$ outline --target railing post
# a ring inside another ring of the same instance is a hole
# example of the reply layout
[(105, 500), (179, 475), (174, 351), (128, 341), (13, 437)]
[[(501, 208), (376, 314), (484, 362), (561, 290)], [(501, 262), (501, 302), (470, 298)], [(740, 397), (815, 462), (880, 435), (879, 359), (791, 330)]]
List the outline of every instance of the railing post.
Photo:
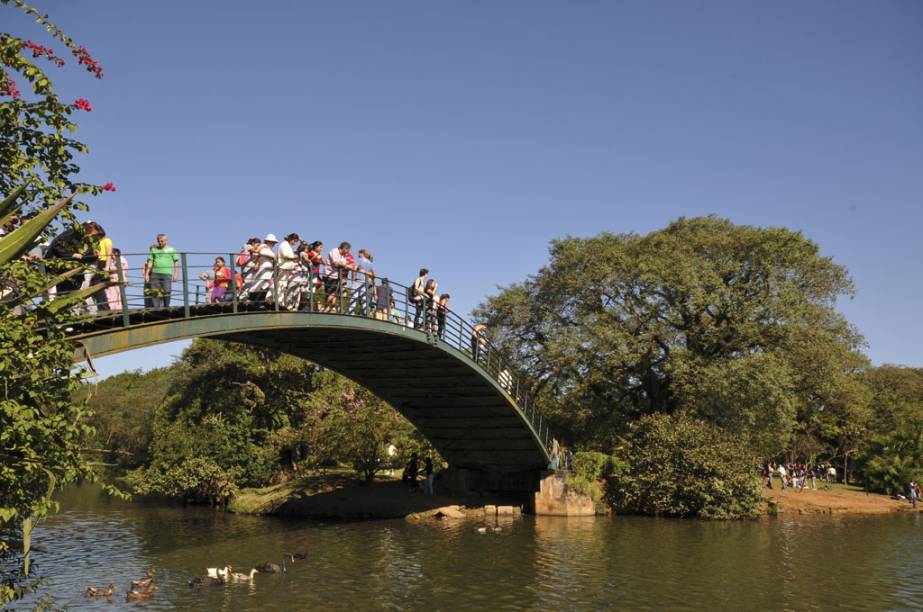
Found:
[(228, 288), (232, 295), (232, 312), (236, 314), (238, 310), (238, 299), (236, 281), (235, 261), (235, 257), (233, 254), (229, 254), (230, 270), (230, 280)]
[(181, 254), (181, 265), (182, 279), (183, 295), (184, 315), (185, 319), (190, 317), (189, 291), (188, 282), (187, 256), (185, 252)]
[(338, 268), (337, 294), (337, 298), (338, 310), (339, 314), (344, 314), (343, 295), (343, 272), (342, 268)]
[(279, 281), (278, 266), (276, 261), (274, 261), (272, 270), (273, 274), (273, 288), (272, 292), (274, 301), (274, 307), (275, 311), (280, 311), (279, 296)]
[(128, 327), (130, 324), (128, 309), (125, 278), (121, 263), (121, 255), (120, 255), (115, 262), (117, 270), (117, 280), (119, 287), (119, 292), (122, 309), (122, 321), (123, 327)]
[(195, 286), (195, 305), (199, 305), (200, 286), (198, 284), (196, 285)]

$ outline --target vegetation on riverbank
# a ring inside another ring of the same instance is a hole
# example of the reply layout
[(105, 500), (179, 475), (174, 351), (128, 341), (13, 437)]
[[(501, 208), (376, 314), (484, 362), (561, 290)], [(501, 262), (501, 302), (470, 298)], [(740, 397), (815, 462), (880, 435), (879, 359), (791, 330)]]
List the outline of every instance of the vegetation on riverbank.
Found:
[[(759, 472), (768, 460), (833, 461), (844, 479), (867, 481), (872, 489), (892, 494), (923, 474), (923, 371), (895, 366), (872, 367), (861, 351), (864, 339), (835, 308), (837, 300), (852, 296), (854, 289), (846, 269), (820, 254), (819, 246), (791, 229), (742, 226), (712, 217), (680, 220), (647, 235), (603, 233), (589, 238), (569, 237), (551, 242), (549, 263), (524, 281), (504, 288), (481, 305), (476, 314), (490, 326), (492, 338), (534, 384), (536, 402), (566, 446), (616, 456), (628, 466), (614, 501), (623, 511), (684, 516), (749, 516), (758, 511)], [(665, 415), (693, 429), (696, 422), (712, 430), (716, 442), (732, 436), (737, 450), (714, 457), (713, 466), (677, 459), (694, 451), (687, 436), (652, 433), (650, 425)], [(648, 455), (678, 461), (675, 468), (645, 463)]]
[[(389, 464), (404, 462), (412, 452), (437, 454), (399, 413), (361, 387), (336, 374), (304, 360), (267, 349), (206, 340), (196, 340), (171, 367), (144, 373), (124, 373), (84, 390), (94, 408), (95, 438), (86, 443), (110, 449), (117, 471), (127, 471), (127, 480), (135, 493), (164, 495), (192, 502), (225, 503), (237, 496), (240, 488), (282, 486), (315, 469), (348, 465), (367, 482)], [(389, 459), (387, 445), (394, 444), (397, 454)]]

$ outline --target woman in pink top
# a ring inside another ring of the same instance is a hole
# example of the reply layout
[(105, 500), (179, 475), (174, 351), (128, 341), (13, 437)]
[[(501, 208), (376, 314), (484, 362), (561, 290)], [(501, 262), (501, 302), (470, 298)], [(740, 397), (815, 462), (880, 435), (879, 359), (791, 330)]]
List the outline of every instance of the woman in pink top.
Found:
[(121, 297), (119, 278), (119, 267), (121, 267), (121, 279), (123, 285), (127, 285), (128, 279), (128, 267), (126, 259), (121, 254), (119, 248), (111, 248), (109, 255), (106, 261), (104, 270), (109, 274), (109, 283), (105, 291), (105, 297), (111, 311), (121, 311), (123, 307)]

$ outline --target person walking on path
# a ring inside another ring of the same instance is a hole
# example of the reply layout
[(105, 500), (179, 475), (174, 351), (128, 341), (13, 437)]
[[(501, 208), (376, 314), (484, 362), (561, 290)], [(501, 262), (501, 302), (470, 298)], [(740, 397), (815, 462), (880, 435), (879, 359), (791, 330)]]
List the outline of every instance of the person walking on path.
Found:
[(424, 467), (425, 483), (425, 487), (424, 491), (427, 496), (432, 497), (434, 494), (434, 477), (435, 477), (432, 457), (427, 456)]
[(426, 298), (425, 289), (427, 282), (427, 277), (429, 270), (425, 268), (420, 268), (418, 276), (412, 284), (410, 297), (415, 306), (414, 323), (414, 329), (420, 329), (420, 320), (426, 305)]
[(911, 480), (909, 484), (909, 497), (913, 508), (916, 508), (918, 496), (918, 486), (915, 481)]
[(418, 466), (418, 457), (416, 453), (412, 453), (410, 460), (402, 475), (402, 482), (409, 483), (411, 490), (416, 490), (418, 486), (417, 480), (419, 467)]
[(144, 282), (149, 285), (151, 296), (151, 306), (157, 308), (170, 306), (170, 296), (172, 289), (172, 283), (179, 280), (179, 258), (174, 248), (168, 245), (167, 236), (159, 233), (156, 238), (156, 244), (151, 246), (149, 250), (149, 255), (144, 267)]
[(781, 486), (783, 491), (787, 489), (787, 476), (786, 469), (784, 465), (780, 463), (778, 467), (778, 471), (780, 478), (781, 482)]

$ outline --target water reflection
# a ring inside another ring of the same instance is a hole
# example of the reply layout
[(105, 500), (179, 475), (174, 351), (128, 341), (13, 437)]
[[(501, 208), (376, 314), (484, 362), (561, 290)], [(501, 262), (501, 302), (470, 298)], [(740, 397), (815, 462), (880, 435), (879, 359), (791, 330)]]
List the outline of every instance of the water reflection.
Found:
[[(336, 524), (237, 516), (200, 508), (169, 507), (111, 500), (89, 487), (69, 490), (62, 499), (62, 511), (36, 530), (37, 559), (51, 580), (46, 590), (61, 604), (83, 609), (207, 609), (226, 610), (357, 609), (544, 609), (567, 610), (627, 609), (873, 609), (918, 607), (923, 597), (923, 523), (919, 515), (845, 520), (771, 519), (750, 522), (710, 523), (623, 517), (592, 519), (501, 517), (483, 534), (476, 529), (485, 522), (394, 521)], [(232, 563), (239, 572), (266, 561), (281, 563), (283, 552), (308, 552), (283, 575), (257, 575), (255, 582), (191, 590), (186, 583), (206, 567)], [(126, 604), (123, 590), (150, 566), (157, 568), (158, 593), (152, 600)], [(104, 585), (112, 581), (121, 588), (111, 602), (83, 599), (86, 585)], [(31, 601), (16, 606), (28, 610)]]

